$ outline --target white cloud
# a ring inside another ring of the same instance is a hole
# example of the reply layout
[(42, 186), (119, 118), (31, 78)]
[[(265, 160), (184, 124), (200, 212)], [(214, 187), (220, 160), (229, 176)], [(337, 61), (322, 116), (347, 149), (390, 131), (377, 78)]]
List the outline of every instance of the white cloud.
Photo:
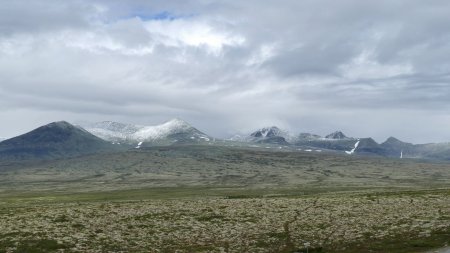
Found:
[(275, 55), (276, 55), (277, 47), (277, 43), (272, 43), (270, 44), (264, 44), (260, 46), (258, 50), (255, 50), (248, 60), (246, 64), (248, 66), (252, 66), (256, 65), (256, 66), (260, 65), (264, 63)]
[[(440, 2), (432, 5), (418, 0), (379, 1), (371, 3), (349, 0), (337, 3), (330, 0), (306, 1), (229, 1), (106, 1), (102, 0), (32, 1), (17, 0), (3, 3), (0, 10), (0, 118), (16, 119), (10, 111), (17, 111), (22, 119), (16, 123), (25, 125), (30, 114), (34, 116), (33, 122), (45, 120), (82, 120), (86, 118), (127, 121), (145, 124), (159, 122), (175, 116), (184, 118), (210, 133), (221, 136), (232, 130), (246, 130), (272, 123), (294, 129), (311, 130), (315, 126), (319, 134), (340, 128), (363, 135), (389, 136), (396, 134), (383, 126), (383, 114), (389, 115), (389, 121), (402, 124), (404, 118), (411, 124), (415, 111), (421, 122), (442, 120), (441, 126), (424, 138), (450, 137), (442, 129), (450, 126), (450, 120), (442, 116), (450, 109), (450, 75), (448, 71), (450, 48), (447, 42), (450, 35), (450, 3)], [(0, 125), (0, 133), (18, 134), (14, 123)], [(408, 4), (410, 11), (404, 13), (399, 7), (403, 4)], [(151, 18), (167, 12), (168, 18)], [(354, 117), (361, 123), (357, 128), (353, 126)], [(326, 10), (322, 6), (332, 6)], [(38, 120), (40, 114), (46, 116)]]
[(213, 27), (203, 22), (189, 19), (177, 19), (175, 20), (154, 20), (146, 21), (144, 25), (146, 29), (158, 43), (168, 46), (175, 47), (184, 47), (189, 46), (201, 48), (206, 48), (210, 53), (219, 54), (224, 46), (237, 46), (242, 45), (245, 41), (245, 37), (226, 31), (222, 31)]

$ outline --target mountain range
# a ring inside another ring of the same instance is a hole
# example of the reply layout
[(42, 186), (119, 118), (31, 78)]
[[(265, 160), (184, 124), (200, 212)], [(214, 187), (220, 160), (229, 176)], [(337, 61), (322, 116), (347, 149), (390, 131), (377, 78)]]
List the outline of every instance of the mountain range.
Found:
[(372, 155), (388, 157), (426, 159), (450, 160), (450, 143), (442, 143), (414, 144), (401, 141), (393, 137), (389, 137), (385, 142), (379, 144), (374, 139), (369, 137), (365, 138), (359, 138), (349, 137), (340, 131), (333, 132), (323, 137), (315, 134), (307, 133), (300, 133), (296, 135), (280, 129), (275, 126), (262, 128), (252, 133), (246, 137), (240, 138), (240, 141), (244, 141), (258, 143), (267, 143), (287, 145), (291, 147), (298, 147), (304, 150), (310, 151), (315, 150), (337, 152), (341, 152), (350, 155), (354, 154), (367, 155)]
[(181, 145), (205, 145), (244, 146), (252, 148), (259, 148), (282, 149), (300, 152), (329, 152), (340, 153), (344, 155), (366, 155), (403, 158), (414, 158), (427, 159), (450, 160), (450, 143), (422, 144), (414, 144), (403, 142), (393, 137), (388, 138), (385, 142), (379, 144), (371, 138), (359, 138), (349, 137), (340, 131), (333, 132), (324, 137), (310, 133), (293, 134), (274, 126), (262, 128), (242, 136), (235, 136), (227, 140), (216, 139), (206, 134), (180, 119), (173, 119), (160, 125), (150, 126), (127, 124), (109, 121), (73, 125), (64, 121), (51, 123), (19, 136), (9, 139), (0, 142), (0, 159), (13, 159), (17, 160), (36, 159), (50, 159), (71, 157), (100, 152), (118, 152), (133, 149), (138, 149), (158, 146)]

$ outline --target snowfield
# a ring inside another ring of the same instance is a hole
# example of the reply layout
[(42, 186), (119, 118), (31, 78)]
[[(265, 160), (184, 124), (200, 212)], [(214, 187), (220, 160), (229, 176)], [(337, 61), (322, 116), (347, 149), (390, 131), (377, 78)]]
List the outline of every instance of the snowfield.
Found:
[(173, 119), (160, 125), (150, 126), (145, 126), (119, 123), (108, 121), (84, 125), (83, 127), (89, 132), (102, 139), (116, 143), (120, 141), (132, 143), (139, 143), (136, 148), (139, 148), (142, 144), (142, 142), (154, 141), (164, 139), (171, 135), (179, 133), (187, 133), (192, 134), (191, 139), (199, 138), (205, 141), (210, 141), (210, 138), (206, 135), (200, 132), (184, 121), (179, 119)]

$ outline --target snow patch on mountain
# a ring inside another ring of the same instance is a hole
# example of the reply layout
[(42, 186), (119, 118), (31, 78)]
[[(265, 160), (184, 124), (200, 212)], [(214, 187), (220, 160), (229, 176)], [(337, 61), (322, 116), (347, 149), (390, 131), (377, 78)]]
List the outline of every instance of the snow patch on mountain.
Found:
[(345, 151), (346, 153), (350, 155), (354, 153), (359, 145), (360, 141), (359, 138), (355, 144), (353, 149), (349, 151)]
[(288, 135), (288, 131), (284, 131), (275, 126), (271, 126), (273, 127), (265, 127), (256, 131), (255, 132), (251, 134), (251, 136), (264, 138), (278, 136), (285, 137), (283, 136)]
[(124, 142), (137, 144), (136, 148), (140, 148), (143, 142), (148, 142), (161, 140), (175, 134), (189, 134), (191, 139), (200, 139), (209, 142), (210, 140), (209, 136), (200, 132), (184, 121), (180, 119), (173, 119), (160, 125), (152, 126), (147, 126), (127, 124), (120, 123), (109, 121), (82, 125), (87, 131), (103, 139), (115, 143)]
[(191, 126), (182, 120), (178, 119), (173, 119), (163, 124), (155, 126), (147, 126), (140, 129), (136, 132), (132, 134), (132, 139), (141, 141), (146, 140), (154, 140), (164, 138), (171, 134), (173, 134), (188, 131), (193, 128)]
[(102, 121), (104, 122), (90, 123), (80, 125), (89, 132), (96, 136), (105, 140), (110, 141), (116, 144), (120, 144), (119, 141), (132, 140), (131, 136), (139, 130), (145, 127), (144, 126), (125, 124), (116, 122), (108, 121)]
[(296, 139), (291, 133), (285, 130), (283, 130), (275, 126), (270, 126), (272, 127), (265, 127), (258, 130), (250, 134), (250, 136), (246, 137), (245, 140), (248, 141), (255, 141), (276, 137), (281, 137), (285, 139), (288, 142), (292, 141)]
[(295, 145), (305, 145), (306, 143), (318, 141), (329, 142), (337, 142), (345, 140), (357, 140), (354, 138), (345, 136), (341, 131), (334, 132), (324, 137), (314, 134), (309, 133), (305, 133), (293, 134), (288, 131), (283, 130), (275, 126), (265, 127), (257, 130), (247, 135), (235, 135), (227, 140), (233, 141), (248, 142), (258, 142), (271, 140), (275, 141), (277, 137), (279, 139), (283, 138), (287, 143)]

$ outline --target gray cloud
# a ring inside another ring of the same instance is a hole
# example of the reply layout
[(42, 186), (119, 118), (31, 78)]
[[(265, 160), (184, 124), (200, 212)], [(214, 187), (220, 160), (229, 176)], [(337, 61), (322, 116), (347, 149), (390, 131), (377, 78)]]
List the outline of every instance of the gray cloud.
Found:
[(49, 32), (64, 29), (80, 29), (90, 27), (90, 22), (99, 17), (101, 11), (98, 6), (77, 1), (65, 1), (63, 2), (55, 0), (43, 1), (30, 1), (18, 0), (16, 1), (2, 1), (0, 9), (0, 35), (5, 36), (17, 33), (32, 33)]
[(296, 132), (308, 131), (324, 134), (340, 128), (352, 136), (372, 136), (380, 141), (391, 135), (413, 142), (449, 141), (450, 79), (450, 3), (446, 1), (425, 2), (417, 0), (371, 1), (344, 0), (274, 1), (117, 1), (113, 0), (23, 1), (1, 1), (0, 8), (0, 116), (4, 120), (0, 127), (0, 136), (10, 137), (52, 120), (113, 120), (144, 124), (155, 124), (173, 117), (181, 117), (208, 133), (221, 137), (237, 132), (246, 132), (265, 125), (278, 125)]

